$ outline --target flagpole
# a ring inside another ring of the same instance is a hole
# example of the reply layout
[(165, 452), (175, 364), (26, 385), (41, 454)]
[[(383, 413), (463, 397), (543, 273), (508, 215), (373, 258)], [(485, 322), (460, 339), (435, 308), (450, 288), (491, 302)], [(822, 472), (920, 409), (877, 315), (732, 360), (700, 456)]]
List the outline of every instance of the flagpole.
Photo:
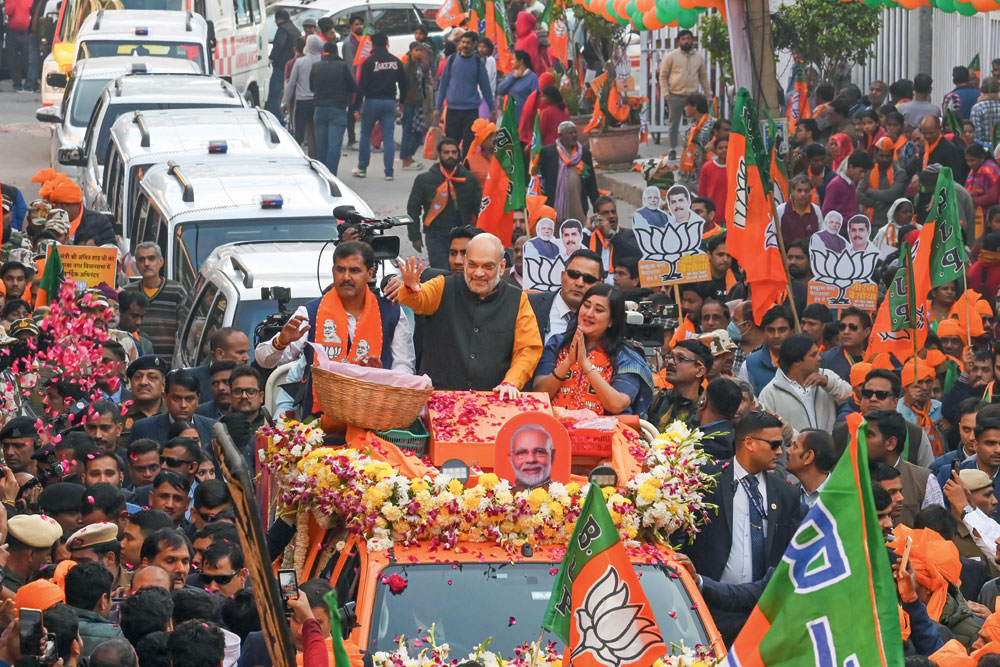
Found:
[(772, 211), (778, 242), (788, 289), (788, 300), (792, 311), (794, 328), (796, 333), (802, 333), (801, 324), (797, 312), (792, 284), (788, 269), (788, 265), (784, 241), (780, 222), (773, 196), (771, 193), (768, 197)]
[(964, 260), (962, 263), (963, 282), (964, 288), (962, 297), (966, 302), (966, 329), (968, 345), (971, 347), (972, 342), (971, 329), (971, 312), (972, 305), (969, 301), (968, 294), (968, 284), (966, 263)]
[(532, 659), (529, 667), (535, 667), (538, 653), (540, 650), (541, 643), (544, 637), (545, 630), (546, 629), (542, 628), (539, 637), (532, 653)]

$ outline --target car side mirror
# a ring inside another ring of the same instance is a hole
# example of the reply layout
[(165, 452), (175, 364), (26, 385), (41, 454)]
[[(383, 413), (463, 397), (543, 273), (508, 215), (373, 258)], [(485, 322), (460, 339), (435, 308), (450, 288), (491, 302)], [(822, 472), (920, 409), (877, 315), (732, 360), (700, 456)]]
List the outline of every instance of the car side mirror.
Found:
[(54, 106), (47, 106), (37, 109), (35, 113), (36, 119), (41, 122), (48, 123), (58, 124), (62, 122), (62, 115), (60, 109)]
[(57, 159), (60, 164), (66, 166), (83, 166), (87, 163), (84, 157), (82, 148), (75, 146), (67, 148), (60, 148), (57, 153)]
[(49, 72), (46, 76), (46, 84), (51, 87), (56, 88), (66, 88), (68, 81), (68, 77), (66, 73), (62, 72)]

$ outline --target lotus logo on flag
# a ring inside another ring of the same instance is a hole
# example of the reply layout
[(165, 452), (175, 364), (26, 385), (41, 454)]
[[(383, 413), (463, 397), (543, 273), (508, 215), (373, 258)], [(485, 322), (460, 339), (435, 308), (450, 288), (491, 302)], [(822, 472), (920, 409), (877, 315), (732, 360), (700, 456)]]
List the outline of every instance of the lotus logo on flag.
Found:
[(747, 203), (749, 196), (749, 187), (747, 183), (747, 170), (744, 156), (740, 156), (737, 166), (736, 177), (737, 186), (735, 203), (733, 214), (733, 226), (741, 230), (746, 228), (747, 218)]
[(575, 610), (575, 620), (581, 640), (571, 654), (571, 660), (575, 660), (587, 653), (591, 653), (594, 659), (603, 665), (620, 665), (634, 662), (650, 648), (663, 641), (654, 620), (641, 615), (644, 604), (630, 604), (630, 591), (627, 585), (619, 579), (617, 571), (609, 565), (602, 576), (586, 594), (582, 608)]

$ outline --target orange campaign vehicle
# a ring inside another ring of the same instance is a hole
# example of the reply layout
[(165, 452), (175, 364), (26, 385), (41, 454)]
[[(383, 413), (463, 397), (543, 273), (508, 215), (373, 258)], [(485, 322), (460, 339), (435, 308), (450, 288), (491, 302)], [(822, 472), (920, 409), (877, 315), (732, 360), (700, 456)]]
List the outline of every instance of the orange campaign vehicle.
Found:
[[(295, 513), (297, 536), (275, 566), (296, 569), (300, 581), (319, 576), (332, 583), (348, 655), (355, 664), (368, 655), (376, 666), (442, 665), (474, 659), (484, 664), (553, 665), (563, 661), (564, 633), (542, 631), (543, 622), (562, 601), (555, 584), (573, 581), (575, 564), (563, 562), (568, 553), (590, 553), (585, 544), (599, 530), (589, 509), (599, 500), (603, 543), (616, 548), (618, 569), (593, 580), (614, 594), (588, 606), (591, 633), (623, 622), (619, 637), (657, 637), (626, 664), (645, 665), (716, 664), (726, 650), (695, 582), (677, 559), (669, 537), (696, 532), (712, 509), (701, 498), (716, 480), (701, 470), (708, 457), (698, 446), (701, 434), (675, 422), (662, 435), (639, 427), (638, 422), (562, 411), (532, 393), (504, 402), (487, 392), (434, 392), (429, 401), (428, 442), (400, 447), (371, 431), (351, 425), (336, 447), (317, 425), (285, 420), (259, 431), (258, 450), (263, 485), (272, 485), (273, 505)], [(645, 616), (632, 621), (631, 602), (645, 597)], [(573, 455), (570, 475), (558, 465), (568, 446)], [(443, 443), (448, 461), (434, 450)], [(619, 568), (631, 564), (635, 576)], [(623, 594), (625, 605), (614, 608)]]

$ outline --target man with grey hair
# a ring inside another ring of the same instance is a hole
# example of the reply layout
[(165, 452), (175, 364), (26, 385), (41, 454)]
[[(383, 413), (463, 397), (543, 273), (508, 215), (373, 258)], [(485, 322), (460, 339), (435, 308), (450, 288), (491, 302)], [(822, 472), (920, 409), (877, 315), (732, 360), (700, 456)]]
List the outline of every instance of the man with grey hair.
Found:
[(482, 233), (470, 240), (467, 246), (464, 274), (435, 277), (424, 283), (419, 282), (424, 263), (416, 257), (407, 258), (400, 266), (403, 286), (399, 291), (399, 303), (409, 307), (417, 314), (427, 316), (419, 371), (432, 377), (435, 389), (454, 390), (494, 390), (503, 398), (517, 398), (521, 389), (530, 379), (541, 356), (542, 343), (535, 317), (526, 293), (500, 279), (506, 267), (502, 242), (493, 234)]
[(150, 302), (140, 329), (151, 341), (154, 354), (164, 357), (168, 362), (172, 358), (176, 333), (186, 314), (182, 309), (187, 295), (180, 282), (166, 279), (161, 273), (164, 261), (160, 246), (154, 242), (144, 242), (137, 245), (134, 255), (135, 265), (141, 276), (141, 281), (129, 287), (128, 290), (143, 292)]
[(138, 662), (136, 654), (131, 644), (122, 636), (105, 641), (98, 645), (90, 655), (89, 664), (93, 667), (137, 667)]
[(518, 489), (529, 489), (544, 485), (551, 481), (551, 471), (554, 458), (554, 445), (550, 434), (541, 426), (529, 424), (517, 429), (511, 437), (509, 459), (514, 472)]
[(541, 178), (542, 193), (546, 196), (546, 205), (554, 207), (557, 221), (569, 219), (585, 220), (588, 206), (595, 203), (599, 195), (592, 157), (589, 148), (580, 143), (578, 130), (575, 124), (569, 121), (564, 121), (558, 125), (558, 136), (554, 143), (543, 147), (539, 153), (538, 172)]

